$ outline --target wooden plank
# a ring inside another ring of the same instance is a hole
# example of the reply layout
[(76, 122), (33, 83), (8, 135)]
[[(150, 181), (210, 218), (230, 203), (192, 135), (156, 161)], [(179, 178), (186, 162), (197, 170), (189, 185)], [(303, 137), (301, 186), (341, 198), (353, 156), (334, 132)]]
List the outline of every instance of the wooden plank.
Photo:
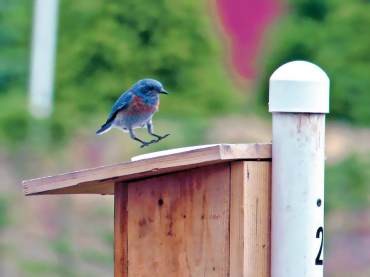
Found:
[[(248, 160), (271, 159), (271, 144), (220, 144), (207, 147), (178, 153), (155, 157), (148, 159), (89, 169), (64, 174), (23, 181), (23, 186), (25, 195), (65, 193), (95, 193), (110, 194), (113, 189), (113, 182), (129, 181), (161, 174), (179, 171), (222, 162), (236, 160)], [(111, 186), (98, 186), (102, 182)], [(88, 189), (91, 187), (97, 185), (97, 189)], [(70, 188), (65, 190), (60, 189)]]
[(231, 177), (230, 200), (230, 277), (243, 277), (244, 263), (244, 199), (244, 186), (245, 182), (244, 169), (245, 165), (243, 161), (238, 162), (231, 162)]
[(114, 208), (114, 277), (127, 277), (128, 259), (127, 255), (128, 251), (127, 247), (128, 247), (127, 237), (128, 237), (127, 231), (128, 227), (127, 216), (128, 189), (127, 184), (120, 183), (116, 183), (114, 189), (115, 187)]
[(96, 182), (91, 182), (78, 184), (74, 186), (61, 188), (52, 190), (50, 193), (49, 191), (41, 192), (37, 193), (37, 195), (46, 195), (51, 194), (55, 195), (66, 194), (93, 194), (108, 195), (112, 195), (114, 194), (115, 184), (114, 180), (106, 180), (108, 181)]
[(128, 242), (129, 276), (141, 277), (162, 276), (206, 276), (223, 277), (228, 276), (229, 268), (229, 202), (230, 168), (228, 163), (226, 163), (186, 171), (129, 183), (128, 218)]
[(270, 276), (270, 251), (271, 245), (270, 241), (271, 225), (271, 162), (252, 162), (245, 162), (246, 167), (245, 170), (246, 181), (244, 194), (245, 198), (245, 203), (244, 216), (245, 220), (244, 225), (244, 255), (245, 259), (244, 270), (244, 276), (249, 277), (255, 276), (264, 277)]
[(230, 277), (252, 277), (257, 276), (262, 277), (266, 277), (270, 276), (270, 249), (271, 245), (270, 241), (271, 223), (271, 162), (242, 161), (231, 163), (231, 180), (230, 233)]

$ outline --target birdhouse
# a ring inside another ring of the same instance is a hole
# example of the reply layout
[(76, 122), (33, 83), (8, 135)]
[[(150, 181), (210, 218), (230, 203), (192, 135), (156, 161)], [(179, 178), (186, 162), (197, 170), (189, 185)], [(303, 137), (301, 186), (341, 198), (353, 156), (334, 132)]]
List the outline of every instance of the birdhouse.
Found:
[(153, 153), (140, 156), (129, 162), (89, 169), (48, 177), (24, 181), (23, 186), (26, 195), (55, 194), (91, 194), (114, 195), (114, 271), (116, 277), (131, 276), (161, 276), (165, 277), (180, 276), (270, 276), (270, 200), (271, 144), (218, 144)]

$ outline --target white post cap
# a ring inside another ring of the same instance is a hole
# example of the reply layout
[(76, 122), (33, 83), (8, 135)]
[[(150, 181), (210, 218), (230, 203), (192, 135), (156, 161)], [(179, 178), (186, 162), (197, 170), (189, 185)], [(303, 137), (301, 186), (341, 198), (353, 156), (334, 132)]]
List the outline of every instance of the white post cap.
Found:
[(329, 113), (329, 78), (323, 70), (314, 64), (304, 61), (292, 61), (281, 66), (271, 75), (269, 86), (269, 112), (311, 113)]

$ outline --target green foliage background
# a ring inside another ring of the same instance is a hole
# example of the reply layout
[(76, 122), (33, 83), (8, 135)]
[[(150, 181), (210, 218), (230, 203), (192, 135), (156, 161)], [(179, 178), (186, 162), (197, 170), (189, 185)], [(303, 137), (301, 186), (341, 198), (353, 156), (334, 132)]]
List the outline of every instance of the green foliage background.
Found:
[[(160, 79), (173, 94), (169, 97), (162, 97), (162, 103), (166, 108), (159, 116), (175, 118), (204, 117), (229, 111), (238, 107), (240, 96), (236, 93), (222, 64), (220, 46), (212, 29), (210, 18), (205, 15), (207, 7), (203, 1), (135, 0), (118, 1), (62, 0), (60, 8), (60, 19), (58, 40), (55, 101), (55, 111), (48, 123), (51, 131), (51, 140), (57, 142), (67, 137), (82, 123), (86, 126), (89, 122), (103, 120), (112, 104), (123, 90), (139, 79), (149, 77)], [(10, 51), (17, 51), (19, 68), (13, 66), (14, 58), (6, 53), (0, 53), (7, 58), (0, 72), (1, 88), (3, 92), (1, 96), (10, 109), (0, 110), (0, 124), (4, 127), (1, 135), (9, 141), (18, 141), (25, 137), (27, 126), (34, 123), (27, 120), (28, 115), (25, 109), (27, 64), (29, 48), (29, 29), (25, 28), (30, 24), (29, 5), (22, 6), (29, 1), (18, 0), (8, 3), (7, 8), (2, 8), (2, 13), (8, 14), (9, 10), (18, 16), (3, 17), (2, 32), (18, 33), (16, 37), (12, 38), (3, 46)], [(6, 18), (19, 18), (21, 10), (24, 15), (23, 20), (16, 25)]]

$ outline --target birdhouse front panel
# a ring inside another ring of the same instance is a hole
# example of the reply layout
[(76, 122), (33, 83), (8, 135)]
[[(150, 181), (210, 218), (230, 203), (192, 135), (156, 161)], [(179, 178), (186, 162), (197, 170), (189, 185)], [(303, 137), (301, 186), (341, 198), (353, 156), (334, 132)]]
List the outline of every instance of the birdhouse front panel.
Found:
[(220, 164), (152, 178), (128, 184), (128, 276), (227, 276), (229, 264), (229, 243), (230, 169), (229, 164)]

